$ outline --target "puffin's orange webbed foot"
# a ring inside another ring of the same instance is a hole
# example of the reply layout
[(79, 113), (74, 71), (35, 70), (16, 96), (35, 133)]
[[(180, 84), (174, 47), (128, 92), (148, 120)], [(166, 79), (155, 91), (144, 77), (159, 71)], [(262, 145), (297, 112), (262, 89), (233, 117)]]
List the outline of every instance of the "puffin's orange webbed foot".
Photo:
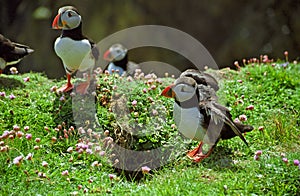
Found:
[(198, 146), (192, 150), (187, 153), (187, 156), (192, 159), (196, 156), (197, 156), (198, 153), (199, 155), (199, 152), (202, 152), (202, 148), (203, 142), (200, 142)]
[(199, 162), (208, 157), (211, 153), (213, 149), (212, 147), (206, 154), (203, 154), (202, 150), (203, 144), (203, 142), (200, 142), (198, 146), (194, 149), (189, 152), (188, 152), (187, 156), (191, 159), (193, 159), (193, 161), (198, 163)]
[(71, 84), (67, 84), (63, 86), (58, 89), (57, 88), (57, 92), (67, 92), (73, 89), (73, 85)]

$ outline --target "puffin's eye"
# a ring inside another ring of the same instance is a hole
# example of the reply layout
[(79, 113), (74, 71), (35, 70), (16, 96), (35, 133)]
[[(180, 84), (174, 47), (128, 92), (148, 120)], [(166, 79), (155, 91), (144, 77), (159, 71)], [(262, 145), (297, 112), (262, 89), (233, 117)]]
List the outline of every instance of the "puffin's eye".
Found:
[(68, 12), (68, 17), (72, 17), (72, 16), (71, 12)]

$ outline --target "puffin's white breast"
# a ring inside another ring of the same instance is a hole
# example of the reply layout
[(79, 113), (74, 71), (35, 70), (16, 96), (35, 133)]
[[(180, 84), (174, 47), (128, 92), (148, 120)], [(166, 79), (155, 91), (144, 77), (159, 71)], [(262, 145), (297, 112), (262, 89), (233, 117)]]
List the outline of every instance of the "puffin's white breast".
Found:
[(95, 65), (95, 60), (92, 56), (91, 51), (91, 46), (88, 40), (87, 39), (81, 40), (71, 40), (73, 39), (66, 37), (62, 37), (64, 38), (58, 37), (60, 38), (57, 38), (54, 44), (54, 48), (56, 53), (62, 60), (64, 65), (68, 70), (75, 71), (78, 69), (80, 71), (84, 71), (90, 68)]
[(119, 75), (123, 75), (124, 71), (124, 69), (118, 66), (117, 66), (112, 62), (111, 62), (108, 67), (108, 70), (111, 75), (112, 73), (113, 68), (115, 71), (118, 70), (119, 70)]
[(6, 61), (2, 58), (0, 56), (0, 69), (4, 69), (6, 66)]
[(205, 135), (206, 131), (202, 127), (203, 119), (203, 115), (199, 112), (198, 108), (182, 108), (176, 103), (174, 103), (174, 110), (173, 112), (174, 120), (179, 131), (186, 137), (195, 140), (202, 141)]

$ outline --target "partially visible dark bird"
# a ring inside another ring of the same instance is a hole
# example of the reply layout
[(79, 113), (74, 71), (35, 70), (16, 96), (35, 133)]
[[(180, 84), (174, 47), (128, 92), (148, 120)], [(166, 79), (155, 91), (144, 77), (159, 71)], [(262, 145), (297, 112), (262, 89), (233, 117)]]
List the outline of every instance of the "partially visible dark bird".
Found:
[(82, 34), (82, 19), (78, 11), (75, 7), (71, 6), (64, 6), (58, 10), (58, 13), (54, 20), (52, 24), (52, 29), (58, 29), (62, 30), (60, 37), (57, 38), (54, 44), (54, 49), (56, 53), (61, 59), (67, 74), (67, 84), (57, 90), (65, 92), (72, 90), (73, 86), (71, 83), (71, 75), (78, 70), (82, 72), (88, 71), (87, 81), (82, 83), (77, 86), (76, 91), (82, 94), (86, 94), (89, 87), (91, 78), (91, 74), (94, 67), (99, 56), (99, 51), (95, 43)]
[[(163, 90), (162, 95), (166, 97), (175, 99), (173, 115), (174, 119), (179, 131), (186, 137), (195, 140), (200, 141), (198, 147), (188, 153), (188, 157), (192, 158), (195, 162), (199, 162), (210, 155), (210, 154), (220, 139), (229, 139), (238, 136), (242, 139), (245, 144), (248, 145), (242, 133), (253, 131), (252, 125), (245, 125), (239, 122), (234, 122), (228, 109), (217, 102), (218, 98), (214, 89), (219, 89), (216, 80), (211, 75), (200, 72), (196, 70), (189, 70), (186, 72), (182, 73), (180, 77), (171, 85), (167, 87)], [(203, 150), (203, 144), (207, 144), (209, 148), (204, 154)]]
[(13, 42), (12, 42), (7, 38), (0, 34), (0, 74), (1, 74), (3, 69), (7, 66), (9, 65), (13, 65), (19, 62), (26, 56), (34, 52), (34, 50), (25, 45)]
[(137, 64), (128, 60), (128, 55), (127, 51), (129, 51), (121, 44), (114, 44), (105, 52), (103, 57), (105, 60), (110, 62), (107, 68), (110, 74), (114, 72), (118, 72), (120, 76), (121, 75), (125, 74), (128, 75), (133, 76), (135, 72), (136, 69), (140, 69), (140, 66)]

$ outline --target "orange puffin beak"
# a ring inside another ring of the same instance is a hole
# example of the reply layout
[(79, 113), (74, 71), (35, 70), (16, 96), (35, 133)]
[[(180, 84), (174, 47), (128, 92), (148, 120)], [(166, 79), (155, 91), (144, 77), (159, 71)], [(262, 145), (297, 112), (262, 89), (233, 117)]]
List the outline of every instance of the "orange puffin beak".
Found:
[(64, 25), (63, 21), (61, 21), (61, 14), (58, 14), (54, 19), (52, 24), (52, 28), (55, 29), (61, 29), (65, 26)]
[(112, 61), (113, 59), (112, 54), (111, 56), (110, 50), (108, 50), (104, 53), (103, 58), (104, 60), (108, 61)]
[(168, 86), (162, 91), (161, 95), (168, 98), (174, 98), (175, 97), (175, 93), (172, 89), (174, 85), (175, 84), (173, 84)]

